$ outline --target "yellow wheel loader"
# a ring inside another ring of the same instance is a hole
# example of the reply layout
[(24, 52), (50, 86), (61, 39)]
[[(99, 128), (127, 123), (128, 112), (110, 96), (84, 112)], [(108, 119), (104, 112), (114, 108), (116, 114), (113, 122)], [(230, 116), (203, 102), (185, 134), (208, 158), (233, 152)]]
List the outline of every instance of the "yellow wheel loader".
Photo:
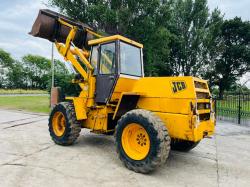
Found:
[(81, 91), (78, 97), (67, 97), (63, 100), (59, 99), (58, 89), (52, 87), (52, 100), (53, 107), (49, 119), (49, 131), (53, 141), (60, 145), (70, 145), (74, 143), (79, 135), (82, 128), (90, 129), (92, 133), (110, 134), (114, 133), (116, 150), (120, 159), (128, 169), (142, 173), (147, 173), (164, 164), (168, 157), (170, 149), (182, 151), (188, 151), (195, 147), (203, 138), (211, 136), (214, 132), (215, 120), (212, 101), (207, 81), (194, 77), (144, 77), (143, 60), (143, 45), (120, 35), (116, 35), (104, 37), (98, 34), (92, 29), (86, 25), (72, 20), (64, 16), (48, 10), (41, 10), (30, 34), (34, 36), (44, 38), (54, 42), (60, 54), (71, 63), (79, 75), (72, 81), (80, 86)]

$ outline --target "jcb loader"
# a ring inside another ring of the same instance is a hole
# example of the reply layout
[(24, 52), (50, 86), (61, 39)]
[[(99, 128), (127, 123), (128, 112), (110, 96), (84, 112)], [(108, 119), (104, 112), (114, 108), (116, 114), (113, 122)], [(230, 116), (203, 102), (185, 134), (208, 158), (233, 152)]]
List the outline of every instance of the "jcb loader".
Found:
[(211, 96), (208, 86), (207, 81), (192, 76), (166, 77), (145, 77), (143, 66), (143, 45), (120, 35), (116, 35), (104, 37), (98, 34), (92, 29), (86, 25), (72, 20), (64, 16), (48, 10), (41, 10), (30, 34), (34, 36), (44, 38), (53, 42), (61, 55), (72, 64), (78, 74), (73, 82), (80, 85), (81, 91), (79, 96), (59, 99), (58, 89), (52, 88), (52, 101), (53, 106), (49, 119), (49, 133), (55, 143), (64, 146), (73, 144), (78, 137), (82, 128), (90, 129), (92, 133), (110, 134), (114, 133), (116, 150), (120, 159), (127, 168), (142, 173), (147, 173), (164, 164), (168, 157), (170, 149), (182, 151), (188, 151), (195, 147), (203, 138), (211, 136), (214, 132), (215, 120)]

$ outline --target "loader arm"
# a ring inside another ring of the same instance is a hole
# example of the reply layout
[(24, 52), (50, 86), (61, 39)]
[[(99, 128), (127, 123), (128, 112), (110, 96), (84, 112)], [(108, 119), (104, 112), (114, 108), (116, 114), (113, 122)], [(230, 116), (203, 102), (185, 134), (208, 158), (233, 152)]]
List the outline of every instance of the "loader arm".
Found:
[[(94, 69), (92, 65), (90, 63), (87, 58), (89, 57), (89, 51), (76, 47), (73, 42), (77, 32), (77, 27), (70, 24), (60, 19), (57, 20), (62, 24), (70, 28), (70, 31), (68, 35), (65, 43), (60, 43), (56, 41), (55, 44), (59, 53), (64, 57), (66, 61), (70, 62), (77, 71), (79, 72), (83, 79), (83, 81), (79, 82), (75, 82), (78, 83), (82, 90), (79, 96), (80, 97), (66, 97), (67, 100), (72, 100), (73, 103), (75, 108), (77, 120), (82, 120), (87, 119), (87, 108), (90, 107), (94, 106), (95, 83), (95, 78), (93, 75)], [(91, 34), (93, 34), (97, 37), (102, 37), (90, 30), (87, 30), (87, 32), (91, 32)], [(86, 71), (79, 62), (77, 58), (79, 58), (86, 68)]]
[[(77, 31), (77, 27), (70, 24), (60, 19), (58, 21), (62, 24), (67, 26), (71, 29), (68, 36), (67, 37), (66, 43), (64, 44), (56, 42), (55, 43), (56, 46), (58, 51), (67, 61), (71, 62), (71, 63), (84, 79), (84, 81), (88, 81), (90, 76), (92, 76), (94, 68), (93, 67), (86, 58), (89, 56), (89, 52), (88, 51), (84, 51), (76, 47), (73, 43), (74, 38)], [(76, 58), (77, 55), (84, 64), (88, 70), (87, 73), (84, 69), (80, 64)]]

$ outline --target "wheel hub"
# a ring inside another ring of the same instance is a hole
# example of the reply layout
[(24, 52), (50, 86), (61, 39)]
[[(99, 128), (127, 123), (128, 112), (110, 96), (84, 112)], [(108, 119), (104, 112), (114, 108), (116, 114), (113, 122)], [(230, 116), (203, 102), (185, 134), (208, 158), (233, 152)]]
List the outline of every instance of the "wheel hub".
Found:
[(148, 154), (150, 149), (150, 141), (149, 136), (147, 132), (140, 124), (132, 123), (131, 123), (124, 128), (122, 135), (122, 143), (123, 149), (128, 156), (132, 159), (137, 160), (141, 160), (145, 158)]
[(59, 137), (63, 135), (65, 130), (66, 126), (65, 118), (62, 112), (56, 112), (53, 117), (52, 122), (53, 132), (54, 130), (55, 135)]
[(138, 144), (142, 146), (146, 146), (147, 140), (145, 137), (145, 136), (146, 135), (141, 133), (137, 135), (137, 139), (136, 139)]

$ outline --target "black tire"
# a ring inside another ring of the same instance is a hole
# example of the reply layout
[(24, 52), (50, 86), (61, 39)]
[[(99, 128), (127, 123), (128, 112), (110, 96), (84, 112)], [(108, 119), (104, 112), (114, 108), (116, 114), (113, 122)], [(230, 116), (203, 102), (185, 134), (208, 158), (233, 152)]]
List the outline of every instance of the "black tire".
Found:
[(198, 145), (200, 141), (196, 142), (189, 141), (183, 140), (171, 140), (171, 149), (174, 150), (178, 151), (187, 152), (194, 148)]
[(105, 132), (102, 134), (109, 136), (113, 136), (114, 135), (114, 131), (108, 131), (110, 132)]
[[(48, 123), (50, 135), (53, 141), (57, 144), (65, 146), (70, 145), (71, 145), (75, 142), (79, 135), (81, 130), (81, 125), (79, 121), (77, 121), (75, 112), (73, 104), (69, 102), (62, 102), (58, 104), (52, 109), (49, 119), (49, 125)], [(56, 112), (61, 112), (65, 118), (65, 128), (64, 132), (62, 136), (57, 136), (54, 131), (53, 129), (52, 122), (53, 117)]]
[[(118, 154), (120, 159), (128, 169), (141, 173), (148, 173), (154, 170), (165, 163), (168, 157), (170, 149), (170, 138), (167, 130), (164, 124), (160, 118), (149, 111), (144, 110), (140, 109), (136, 109), (128, 112), (124, 115), (121, 118), (118, 122), (115, 132), (116, 150)], [(135, 160), (129, 157), (125, 152), (123, 148), (121, 139), (123, 131), (126, 126), (131, 123), (135, 123), (139, 124), (146, 130), (150, 140), (150, 147), (149, 151), (147, 155), (144, 159), (140, 160)]]

